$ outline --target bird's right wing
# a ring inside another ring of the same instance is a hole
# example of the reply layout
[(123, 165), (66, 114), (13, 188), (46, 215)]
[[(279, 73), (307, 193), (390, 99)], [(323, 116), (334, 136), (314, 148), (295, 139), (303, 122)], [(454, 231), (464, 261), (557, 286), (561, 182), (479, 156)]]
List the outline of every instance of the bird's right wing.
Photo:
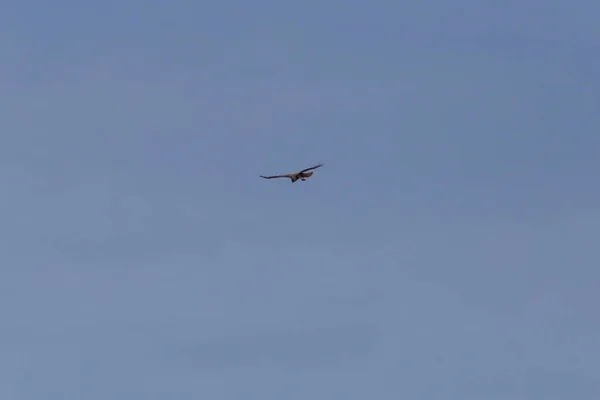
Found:
[(291, 176), (288, 174), (284, 174), (284, 175), (266, 176), (260, 175), (260, 177), (265, 179), (282, 178), (288, 178)]

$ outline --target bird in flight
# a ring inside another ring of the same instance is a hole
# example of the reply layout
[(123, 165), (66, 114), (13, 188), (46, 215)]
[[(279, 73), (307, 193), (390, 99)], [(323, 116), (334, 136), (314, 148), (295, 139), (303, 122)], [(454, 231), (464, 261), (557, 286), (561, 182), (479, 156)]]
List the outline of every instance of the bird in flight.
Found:
[(289, 174), (278, 175), (270, 176), (265, 176), (261, 175), (259, 176), (265, 179), (282, 178), (289, 178), (293, 184), (299, 179), (302, 181), (306, 181), (306, 179), (313, 175), (314, 172), (306, 172), (319, 168), (324, 164), (318, 164), (318, 165), (305, 169), (301, 170), (301, 171)]

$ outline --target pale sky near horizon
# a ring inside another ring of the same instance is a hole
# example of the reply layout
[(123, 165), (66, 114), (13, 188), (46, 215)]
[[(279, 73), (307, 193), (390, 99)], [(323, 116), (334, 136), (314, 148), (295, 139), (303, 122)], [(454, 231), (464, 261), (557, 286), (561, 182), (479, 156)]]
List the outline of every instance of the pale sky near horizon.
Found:
[[(600, 189), (600, 4), (596, 1), (533, 1), (323, 2), (211, 2), (189, 1), (21, 2), (6, 0), (0, 15), (0, 186), (0, 398), (8, 400), (258, 399), (593, 400), (600, 398)], [(290, 172), (324, 162), (309, 181), (263, 180), (258, 175)]]

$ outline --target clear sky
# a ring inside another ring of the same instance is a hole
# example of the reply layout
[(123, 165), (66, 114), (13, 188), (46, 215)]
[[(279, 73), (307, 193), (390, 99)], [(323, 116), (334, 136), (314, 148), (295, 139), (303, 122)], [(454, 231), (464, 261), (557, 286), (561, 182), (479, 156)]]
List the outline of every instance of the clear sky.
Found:
[[(600, 395), (600, 2), (596, 1), (374, 1), (231, 2), (173, 1), (6, 1), (0, 14), (0, 328), (0, 398), (8, 400), (256, 399), (597, 400)], [(259, 175), (292, 172), (320, 162), (325, 164), (306, 182), (260, 179)]]

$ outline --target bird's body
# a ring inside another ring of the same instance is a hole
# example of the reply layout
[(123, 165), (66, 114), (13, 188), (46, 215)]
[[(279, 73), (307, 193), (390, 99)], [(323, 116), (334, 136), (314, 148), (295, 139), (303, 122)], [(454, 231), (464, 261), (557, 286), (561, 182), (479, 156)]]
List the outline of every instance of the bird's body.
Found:
[(259, 176), (265, 179), (282, 178), (289, 178), (293, 184), (298, 180), (306, 181), (306, 179), (312, 176), (314, 172), (307, 172), (316, 169), (322, 166), (324, 164), (318, 164), (318, 165), (290, 174), (286, 174), (270, 176), (265, 176), (261, 175)]

